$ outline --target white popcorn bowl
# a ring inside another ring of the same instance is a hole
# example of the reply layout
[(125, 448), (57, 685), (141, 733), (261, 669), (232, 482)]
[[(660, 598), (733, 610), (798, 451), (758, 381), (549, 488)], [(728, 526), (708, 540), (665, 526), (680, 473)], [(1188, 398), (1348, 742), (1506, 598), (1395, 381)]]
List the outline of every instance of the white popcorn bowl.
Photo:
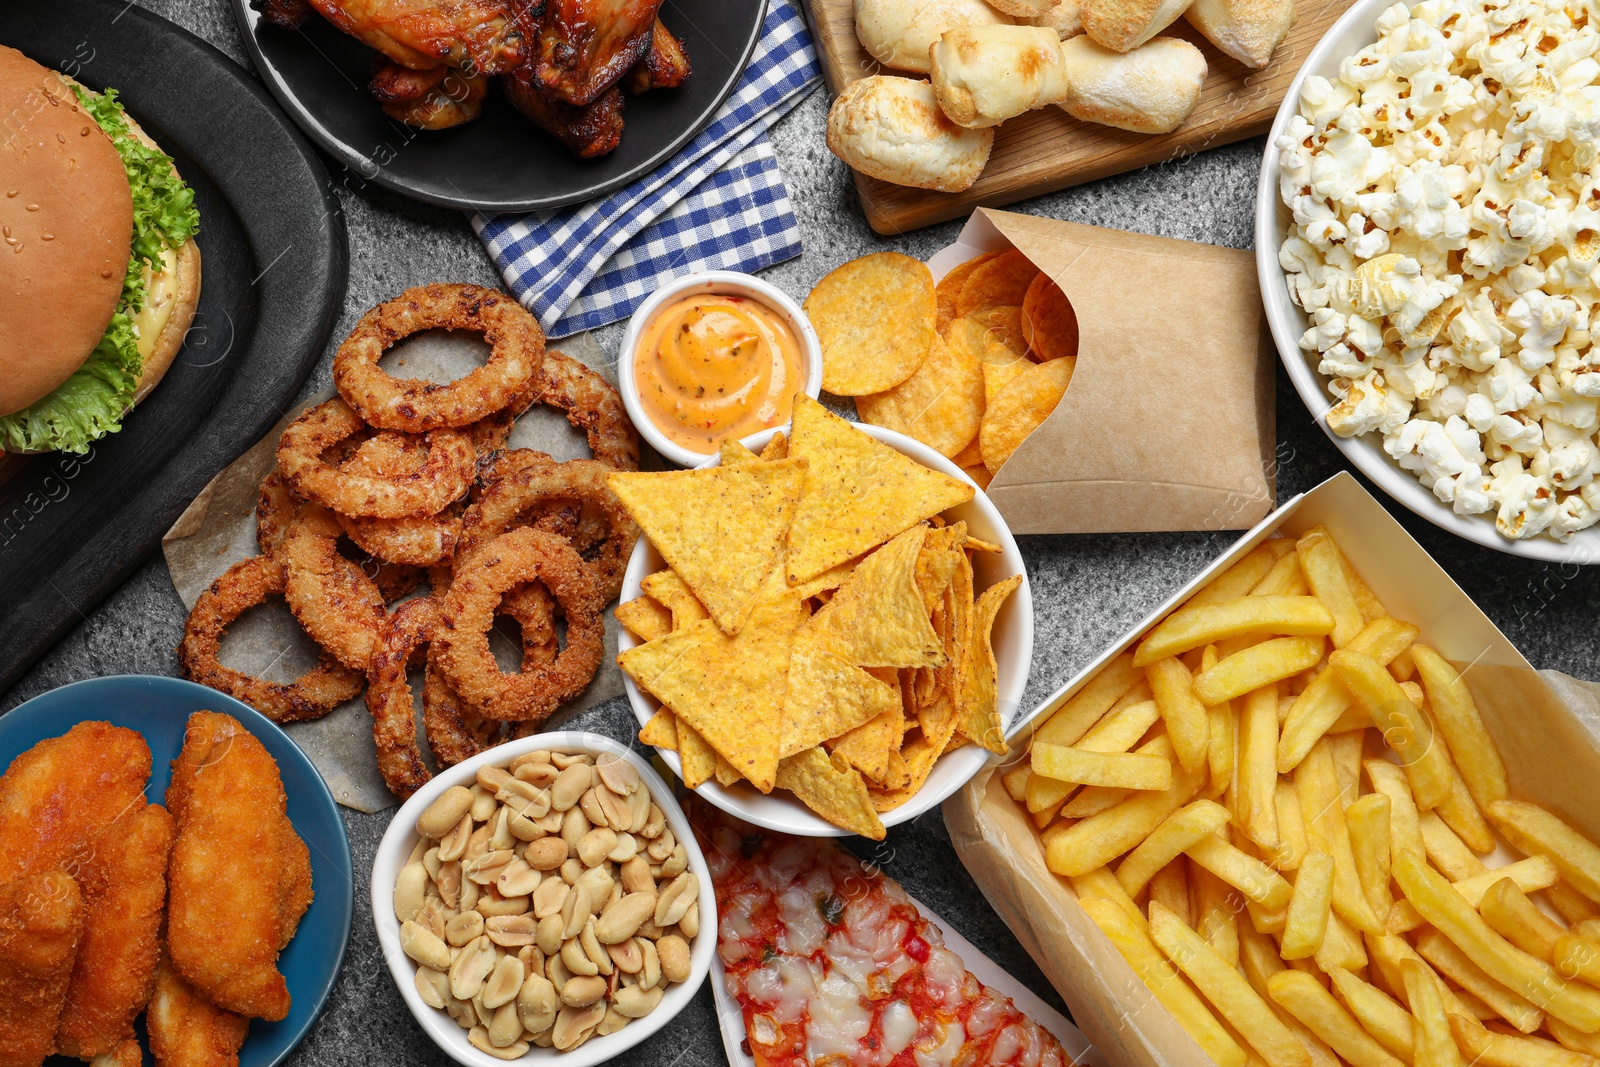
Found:
[[(1019, 549), (1000, 512), (962, 470), (933, 449), (900, 433), (858, 422), (855, 427), (931, 469), (975, 485), (974, 498), (947, 511), (948, 518), (965, 521), (971, 534), (1000, 546), (1000, 553), (975, 553), (974, 588), (976, 594), (1011, 575), (1023, 575), (1023, 581), (1002, 604), (993, 627), (993, 647), (998, 666), (997, 693), (1003, 728), (1009, 733), (1017, 721), (1030, 670), (1033, 647), (1033, 616), (1030, 585)], [(805, 837), (845, 836), (852, 833), (818, 816), (787, 791), (776, 788), (765, 796), (744, 780), (724, 788), (713, 777), (695, 791), (722, 810), (763, 828)], [(902, 805), (880, 816), (886, 829), (911, 820), (944, 801), (991, 760), (1000, 758), (971, 743), (939, 757), (920, 790)], [(642, 595), (641, 579), (667, 566), (647, 537), (640, 537), (625, 573), (620, 603)], [(660, 702), (644, 691), (624, 672), (625, 693), (641, 727), (661, 707)], [(789, 432), (788, 425), (745, 437), (742, 443), (758, 453), (778, 431)], [(677, 752), (657, 750), (659, 757), (681, 778), (681, 764)], [(641, 643), (625, 626), (619, 631), (619, 651)], [(698, 466), (716, 466), (720, 457), (711, 455)]]
[(401, 950), (393, 899), (395, 881), (418, 839), (416, 819), (442, 792), (455, 785), (471, 786), (481, 765), (505, 766), (522, 753), (543, 749), (595, 755), (608, 752), (621, 756), (634, 766), (678, 841), (685, 843), (689, 870), (699, 878), (700, 929), (692, 945), (688, 980), (668, 986), (655, 1010), (609, 1035), (595, 1036), (569, 1052), (534, 1046), (515, 1063), (589, 1067), (603, 1063), (656, 1034), (691, 1002), (708, 974), (717, 938), (717, 913), (710, 872), (702, 850), (670, 786), (644, 760), (625, 745), (599, 734), (581, 731), (560, 731), (540, 734), (499, 745), (437, 774), (397, 810), (376, 851), (371, 880), (371, 900), (376, 930), (384, 959), (403, 1000), (424, 1031), (451, 1058), (467, 1067), (499, 1067), (507, 1061), (485, 1054), (468, 1041), (468, 1032), (444, 1011), (423, 1002), (415, 987), (416, 963)]
[(1600, 525), (1581, 531), (1564, 544), (1546, 536), (1520, 540), (1507, 539), (1495, 528), (1493, 512), (1476, 515), (1459, 515), (1385, 453), (1379, 433), (1342, 439), (1329, 428), (1326, 414), (1336, 401), (1327, 388), (1328, 378), (1317, 371), (1315, 361), (1298, 347), (1298, 340), (1310, 325), (1304, 312), (1290, 300), (1285, 273), (1277, 260), (1292, 216), (1278, 194), (1280, 154), (1274, 143), (1298, 109), (1305, 80), (1313, 74), (1336, 80), (1341, 61), (1377, 39), (1375, 20), (1395, 0), (1358, 0), (1325, 34), (1309, 54), (1288, 89), (1269, 133), (1258, 185), (1255, 222), (1255, 255), (1266, 317), (1284, 367), (1310, 413), (1339, 450), (1363, 474), (1397, 502), (1438, 527), (1474, 543), (1503, 553), (1548, 562), (1585, 564), (1600, 563)]

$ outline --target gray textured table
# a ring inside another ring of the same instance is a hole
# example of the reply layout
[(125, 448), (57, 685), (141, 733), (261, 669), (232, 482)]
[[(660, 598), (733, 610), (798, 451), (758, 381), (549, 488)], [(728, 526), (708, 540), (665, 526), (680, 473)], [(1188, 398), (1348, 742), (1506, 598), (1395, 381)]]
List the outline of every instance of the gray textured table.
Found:
[[(1231, 532), (1142, 535), (1029, 537), (1020, 540), (1035, 594), (1036, 646), (1026, 706), (1033, 707), (1233, 541)], [(1016, 205), (1013, 210), (1085, 223), (1242, 248), (1251, 247), (1253, 197), (1263, 142), (1258, 139)], [(1454, 539), (1393, 505), (1391, 510), (1536, 666), (1600, 680), (1600, 568), (1581, 569), (1519, 560)], [(364, 892), (371, 858), (389, 816), (345, 813), (357, 878), (355, 926), (343, 973), (323, 1015), (290, 1061), (298, 1067), (343, 1067), (346, 1063), (441, 1064), (448, 1062), (410, 1017), (382, 965)], [(349, 229), (350, 280), (336, 337), (342, 337), (363, 310), (408, 286), (435, 281), (500, 282), (462, 216), (377, 190), (337, 189)], [(952, 240), (960, 225), (951, 223), (888, 239), (874, 236), (861, 218), (847, 170), (823, 146), (826, 97), (819, 90), (776, 128), (773, 142), (803, 230), (804, 255), (764, 274), (798, 299), (825, 273), (846, 259), (888, 247), (923, 259)], [(159, 558), (130, 579), (0, 700), (0, 712), (60, 684), (121, 672), (176, 675), (184, 612)], [(987, 904), (952, 852), (938, 809), (894, 831), (882, 845), (853, 839), (852, 844), (960, 929), (964, 935), (1058, 1007), (1061, 1001)], [(1280, 372), (1278, 394), (1278, 492), (1283, 500), (1346, 467)], [(724, 1060), (709, 989), (702, 989), (688, 1012), (617, 1062), (633, 1067), (720, 1063)], [(224, 0), (139, 0), (143, 5), (200, 35), (249, 67), (229, 6)], [(624, 700), (616, 700), (585, 713), (576, 725), (627, 738), (635, 729)], [(331, 344), (303, 395), (330, 385)], [(620, 341), (620, 326), (595, 332), (600, 348), (611, 352)]]

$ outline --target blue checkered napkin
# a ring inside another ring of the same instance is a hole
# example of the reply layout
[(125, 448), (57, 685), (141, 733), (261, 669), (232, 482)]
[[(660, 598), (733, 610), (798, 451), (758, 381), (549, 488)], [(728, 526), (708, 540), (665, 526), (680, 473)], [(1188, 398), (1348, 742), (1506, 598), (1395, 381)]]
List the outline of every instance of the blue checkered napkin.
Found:
[(692, 270), (723, 269), (754, 271), (800, 254), (798, 226), (766, 132), (820, 82), (821, 72), (804, 19), (792, 0), (770, 0), (760, 41), (740, 81), (708, 126), (657, 171), (599, 200), (563, 209), (526, 215), (473, 216), (472, 223), (512, 292), (535, 313), (549, 337), (562, 337), (625, 318), (660, 284)]

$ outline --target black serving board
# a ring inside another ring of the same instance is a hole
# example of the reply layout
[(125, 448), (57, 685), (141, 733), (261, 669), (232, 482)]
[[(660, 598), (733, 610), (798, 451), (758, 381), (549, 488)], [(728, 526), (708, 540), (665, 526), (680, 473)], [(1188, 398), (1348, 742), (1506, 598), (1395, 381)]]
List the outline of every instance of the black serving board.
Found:
[(163, 533), (215, 474), (267, 432), (280, 418), (322, 351), (342, 304), (348, 263), (344, 223), (324, 169), (311, 147), (248, 73), (196, 36), (123, 0), (58, 0), (52, 4), (0, 3), (0, 41), (95, 88), (116, 87), (130, 114), (170, 153), (195, 195), (201, 217), (202, 293), (187, 342), (160, 385), (125, 419), (121, 431), (95, 442), (89, 454), (10, 457), (0, 492), (0, 692), (158, 549)]
[(346, 168), (352, 186), (370, 182), (423, 201), (466, 210), (509, 211), (548, 209), (596, 198), (656, 169), (705, 126), (734, 86), (756, 46), (767, 5), (759, 0), (665, 0), (658, 17), (685, 45), (693, 73), (680, 88), (625, 96), (622, 143), (610, 156), (580, 161), (514, 110), (496, 85), (491, 87), (482, 116), (468, 124), (442, 131), (418, 131), (387, 117), (367, 90), (373, 50), (314, 14), (294, 32), (266, 24), (248, 0), (231, 0), (245, 43), (263, 80), (301, 129)]

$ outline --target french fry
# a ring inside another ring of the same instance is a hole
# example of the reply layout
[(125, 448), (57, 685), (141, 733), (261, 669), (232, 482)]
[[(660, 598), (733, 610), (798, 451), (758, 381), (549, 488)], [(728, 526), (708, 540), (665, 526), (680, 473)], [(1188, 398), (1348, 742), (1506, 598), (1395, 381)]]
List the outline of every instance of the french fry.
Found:
[(1255, 929), (1249, 923), (1240, 926), (1240, 967), (1253, 988), (1265, 998), (1269, 998), (1266, 988), (1266, 980), (1286, 967), (1271, 936)]
[(1402, 899), (1393, 902), (1385, 920), (1386, 930), (1391, 933), (1403, 934), (1425, 925), (1425, 921), (1410, 902)]
[(1409, 648), (1396, 656), (1389, 666), (1391, 673), (1398, 681), (1403, 682), (1411, 679), (1416, 673), (1416, 665)]
[(1309, 588), (1296, 553), (1289, 553), (1282, 557), (1278, 561), (1249, 593), (1253, 596), (1305, 595)]
[(1467, 787), (1477, 805), (1486, 811), (1493, 802), (1508, 798), (1508, 789), (1504, 764), (1464, 681), (1454, 667), (1429, 646), (1413, 644), (1411, 652), (1434, 714), (1434, 718)]
[[(1207, 706), (1208, 732), (1209, 796), (1221, 796), (1233, 784), (1237, 745), (1237, 715), (1231, 701), (1225, 701), (1219, 704)], [(1214, 665), (1218, 658), (1215, 645), (1207, 645), (1203, 653), (1201, 663), (1202, 671)]]
[[(1281, 774), (1290, 772), (1323, 734), (1334, 731), (1353, 700), (1336, 673), (1325, 671), (1316, 677), (1295, 700), (1284, 723), (1278, 754), (1278, 768)], [(1369, 622), (1349, 645), (1350, 650), (1366, 653), (1381, 664), (1386, 664), (1413, 642), (1420, 633), (1415, 626), (1389, 618)], [(1357, 723), (1362, 726), (1371, 724), (1364, 711)]]
[(1210, 872), (1191, 861), (1188, 874), (1194, 905), (1195, 930), (1234, 967), (1239, 966), (1240, 948), (1238, 913), (1241, 909), (1241, 899), (1237, 891)]
[(1196, 648), (1229, 638), (1270, 635), (1325, 636), (1333, 630), (1334, 620), (1320, 600), (1311, 596), (1269, 596), (1243, 597), (1232, 601), (1179, 608), (1151, 629), (1135, 651), (1134, 666), (1142, 667), (1167, 656), (1177, 656)]
[(1310, 847), (1330, 854), (1335, 864), (1333, 908), (1355, 927), (1365, 933), (1383, 933), (1383, 924), (1367, 899), (1356, 869), (1330, 749), (1325, 739), (1318, 743), (1296, 769), (1294, 779)]
[(1282, 871), (1298, 869), (1309, 850), (1304, 822), (1298, 796), (1291, 781), (1280, 779), (1275, 784), (1275, 797), (1274, 802), (1278, 834), (1278, 846), (1276, 851), (1275, 866)]
[(1478, 906), (1479, 912), (1490, 927), (1529, 954), (1547, 961), (1553, 961), (1557, 942), (1567, 931), (1538, 908), (1510, 877), (1500, 877), (1487, 887)]
[(1334, 865), (1332, 857), (1325, 852), (1312, 851), (1305, 856), (1298, 869), (1287, 914), (1284, 932), (1280, 942), (1280, 951), (1283, 959), (1298, 959), (1311, 957), (1320, 949), (1325, 937), (1331, 908)]
[(1558, 973), (1564, 977), (1579, 979), (1593, 986), (1600, 986), (1600, 945), (1576, 934), (1566, 933), (1557, 939), (1552, 961)]
[(1443, 1000), (1437, 977), (1420, 963), (1408, 960), (1402, 966), (1408, 1001), (1414, 1006), (1413, 1047), (1413, 1067), (1462, 1067), (1462, 1059), (1446, 1017)]
[(1573, 931), (1582, 935), (1593, 941), (1600, 942), (1600, 919), (1587, 918), (1573, 924)]
[(1109, 867), (1101, 867), (1069, 879), (1073, 890), (1080, 901), (1090, 898), (1096, 898), (1108, 901), (1124, 909), (1142, 929), (1146, 924), (1144, 914), (1137, 904), (1125, 892)]
[[(1195, 932), (1177, 920), (1172, 913), (1158, 903), (1152, 903), (1149, 918), (1152, 939), (1165, 955), (1190, 978), (1216, 1011), (1235, 1028), (1270, 1067), (1311, 1067), (1311, 1057), (1292, 1033), (1242, 975)], [(1280, 972), (1271, 982), (1290, 972)]]
[(1439, 816), (1469, 848), (1478, 853), (1490, 853), (1495, 847), (1493, 835), (1488, 823), (1467, 788), (1457, 768), (1446, 759), (1446, 766), (1450, 785), (1449, 792), (1434, 810)]
[(1193, 927), (1194, 923), (1191, 906), (1191, 897), (1187, 873), (1189, 864), (1180, 856), (1162, 868), (1150, 881), (1149, 901), (1161, 904), (1186, 925)]
[(1344, 575), (1360, 611), (1364, 624), (1388, 617), (1388, 611), (1350, 562), (1340, 548), (1338, 553)]
[(1127, 692), (1143, 681), (1142, 672), (1132, 666), (1132, 652), (1125, 652), (1107, 664), (1076, 693), (1062, 704), (1034, 733), (1034, 740), (1066, 745), (1075, 744)]
[(1546, 856), (1530, 856), (1502, 867), (1488, 870), (1453, 883), (1457, 891), (1475, 908), (1480, 906), (1488, 889), (1500, 880), (1509, 879), (1523, 893), (1537, 892), (1554, 884), (1558, 876), (1554, 863)]
[(1473, 962), (1465, 953), (1437, 931), (1429, 930), (1416, 940), (1417, 951), (1439, 974), (1482, 1000), (1500, 1017), (1524, 1033), (1536, 1032), (1543, 1024), (1545, 1014), (1526, 998), (1495, 980)]
[(1365, 709), (1387, 745), (1396, 752), (1411, 781), (1416, 803), (1420, 809), (1431, 809), (1444, 799), (1449, 790), (1448, 763), (1443, 748), (1434, 746), (1431, 725), (1390, 674), (1369, 655), (1341, 649), (1329, 655), (1329, 662), (1351, 693), (1356, 704)]
[(1427, 811), (1419, 815), (1419, 830), (1423, 839), (1425, 855), (1437, 868), (1453, 881), (1460, 881), (1485, 873), (1488, 869), (1435, 812)]
[(1225, 1030), (1212, 1011), (1172, 968), (1143, 925), (1135, 923), (1119, 905), (1099, 896), (1080, 900), (1080, 906), (1106, 935), (1150, 991), (1206, 1053), (1221, 1067), (1245, 1067), (1247, 1057), (1244, 1049)]
[(1571, 925), (1576, 926), (1600, 918), (1600, 909), (1588, 898), (1563, 880), (1545, 890), (1545, 896), (1564, 921)]
[(1035, 827), (1042, 832), (1047, 828), (1058, 825), (1059, 806), (1029, 812), (1029, 816)]
[(1345, 814), (1357, 875), (1369, 902), (1377, 915), (1387, 916), (1393, 902), (1390, 886), (1392, 851), (1390, 836), (1391, 800), (1386, 794), (1372, 793), (1361, 797), (1347, 807)]
[[(1414, 1054), (1415, 1021), (1406, 1009), (1385, 993), (1342, 968), (1335, 968), (1328, 972), (1335, 993), (1365, 1031), (1387, 1050), (1405, 1062), (1412, 1062)], [(1442, 1008), (1438, 1016), (1443, 1023)]]
[[(1404, 964), (1408, 959), (1431, 969), (1411, 945), (1398, 935), (1386, 934), (1378, 936), (1367, 936), (1365, 940), (1371, 959), (1390, 989), (1410, 1008), (1410, 1002), (1404, 988)], [(1440, 986), (1447, 1011), (1476, 1016), (1473, 1009), (1459, 993), (1441, 982)], [(1491, 1015), (1493, 1010), (1486, 1009)]]
[(1425, 846), (1420, 830), (1419, 815), (1407, 778), (1397, 765), (1382, 759), (1366, 760), (1363, 765), (1375, 791), (1388, 796), (1390, 800), (1390, 837), (1392, 858), (1407, 849), (1424, 854)]
[(1570, 1050), (1600, 1059), (1600, 1033), (1586, 1034), (1578, 1031), (1557, 1019), (1547, 1017), (1546, 1024), (1552, 1036), (1563, 1046)]
[(1487, 1030), (1475, 1020), (1453, 1012), (1448, 1016), (1452, 1035), (1465, 1057), (1480, 1067), (1593, 1067), (1594, 1061), (1585, 1055), (1571, 1051), (1555, 1043), (1527, 1037), (1517, 1037)]
[(1425, 918), (1489, 976), (1552, 1015), (1585, 1032), (1600, 1031), (1600, 991), (1564, 982), (1551, 965), (1522, 951), (1493, 931), (1441, 875), (1428, 868), (1421, 857), (1413, 853), (1403, 853), (1395, 864), (1394, 875), (1404, 894)]
[(1330, 752), (1332, 756), (1343, 805), (1347, 808), (1360, 797), (1359, 783), (1362, 757), (1367, 729), (1363, 728), (1356, 731), (1330, 734), (1327, 739)]
[(1339, 550), (1325, 528), (1319, 526), (1308, 532), (1297, 541), (1296, 550), (1306, 581), (1314, 595), (1325, 605), (1336, 622), (1330, 638), (1335, 648), (1343, 649), (1354, 639), (1364, 625), (1360, 609), (1351, 590)]
[[(1155, 703), (1149, 698), (1133, 702), (1118, 701), (1076, 744), (1077, 749), (1094, 752), (1127, 752), (1144, 735), (1159, 716)], [(1058, 783), (1053, 779), (1040, 777), (1035, 781), (1030, 781), (1027, 802), (1030, 811), (1039, 811), (1061, 803), (1077, 788), (1069, 783)], [(1142, 683), (1129, 693), (1144, 691)]]
[(1213, 833), (1202, 838), (1185, 850), (1189, 858), (1238, 890), (1246, 898), (1272, 910), (1288, 907), (1293, 891), (1292, 886), (1280, 875), (1258, 859), (1244, 852)]
[(1533, 804), (1502, 799), (1491, 804), (1486, 812), (1497, 827), (1512, 844), (1527, 854), (1545, 854), (1555, 862), (1564, 882), (1592, 901), (1600, 901), (1600, 848), (1555, 815)]
[(1127, 855), (1116, 868), (1116, 879), (1129, 897), (1137, 897), (1158, 871), (1183, 854), (1192, 845), (1226, 825), (1230, 817), (1228, 809), (1210, 800), (1197, 800), (1170, 815)]
[(1205, 707), (1197, 696), (1190, 671), (1175, 657), (1167, 657), (1151, 663), (1143, 668), (1179, 763), (1187, 772), (1198, 772), (1206, 762), (1207, 754), (1208, 718)]
[(1068, 877), (1105, 865), (1131, 848), (1146, 837), (1169, 815), (1191, 799), (1200, 784), (1196, 776), (1180, 769), (1169, 790), (1134, 793), (1112, 807), (1090, 817), (1082, 819), (1050, 843), (1046, 851), (1046, 864), (1053, 873)]
[(1035, 743), (1032, 747), (1032, 766), (1036, 774), (1067, 783), (1095, 785), (1143, 790), (1164, 790), (1172, 785), (1172, 764), (1159, 756), (1131, 753), (1105, 753), (1046, 743)]
[(1267, 684), (1288, 678), (1318, 663), (1322, 657), (1322, 642), (1320, 638), (1296, 637), (1280, 637), (1266, 640), (1228, 656), (1213, 667), (1193, 679), (1193, 691), (1203, 703), (1213, 704), (1238, 697)]
[(1195, 607), (1226, 602), (1247, 595), (1272, 569), (1279, 559), (1293, 551), (1292, 542), (1281, 537), (1264, 541), (1190, 597), (1184, 607)]
[[(1367, 967), (1368, 959), (1361, 936), (1334, 911), (1329, 916), (1326, 932), (1322, 943), (1313, 958), (1316, 968), (1324, 972), (1336, 967), (1356, 972), (1362, 971)], [(1297, 964), (1304, 964), (1312, 961), (1291, 961)]]
[(1001, 776), (1004, 788), (1013, 801), (1021, 803), (1026, 800), (1027, 793), (1026, 786), (1032, 771), (1027, 763), (1021, 763), (1007, 769)]
[(1298, 970), (1286, 970), (1273, 976), (1268, 983), (1272, 998), (1303, 1023), (1353, 1067), (1401, 1067), (1401, 1062), (1360, 1027), (1355, 1018), (1313, 977)]
[[(1111, 787), (1089, 786), (1079, 790), (1061, 809), (1061, 816), (1069, 818), (1082, 819), (1108, 810), (1134, 794), (1131, 790)], [(1163, 732), (1133, 750), (1141, 754), (1154, 754), (1170, 761), (1174, 758), (1171, 743), (1167, 735)]]
[(1245, 696), (1238, 738), (1236, 804), (1241, 830), (1262, 849), (1276, 850), (1279, 842), (1279, 825), (1275, 808), (1278, 780), (1273, 761), (1277, 745), (1277, 683), (1269, 683)]

